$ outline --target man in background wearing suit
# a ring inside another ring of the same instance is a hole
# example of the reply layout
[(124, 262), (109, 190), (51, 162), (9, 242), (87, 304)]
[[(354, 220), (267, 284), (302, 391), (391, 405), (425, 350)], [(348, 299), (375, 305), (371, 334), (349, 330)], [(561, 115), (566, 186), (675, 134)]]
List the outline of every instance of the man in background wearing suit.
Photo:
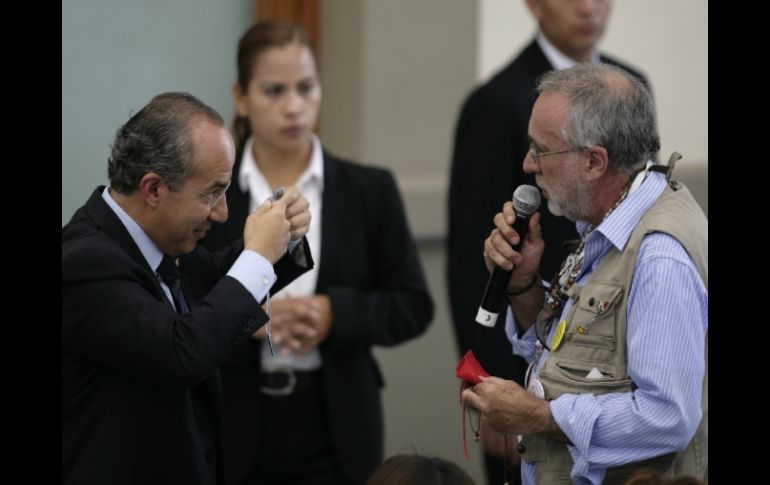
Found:
[[(520, 162), (529, 148), (527, 129), (536, 94), (536, 79), (547, 71), (564, 69), (581, 62), (607, 63), (621, 67), (650, 87), (642, 74), (598, 52), (597, 45), (605, 30), (611, 7), (611, 0), (527, 0), (527, 6), (538, 22), (539, 30), (535, 38), (514, 60), (485, 83), (472, 91), (463, 105), (455, 133), (449, 193), (449, 222), (447, 271), (452, 317), (460, 356), (472, 347), (486, 371), (493, 375), (523, 383), (526, 362), (512, 353), (504, 332), (504, 311), (494, 329), (495, 337), (483, 339), (474, 347), (478, 326), (474, 321), (489, 274), (478, 254), (493, 227), (492, 219), (502, 203), (511, 199), (513, 190), (520, 184), (535, 184), (534, 176), (523, 173)], [(540, 276), (549, 282), (563, 260), (562, 242), (578, 237), (573, 223), (562, 217), (554, 216), (545, 206), (540, 208), (543, 239), (548, 242), (540, 266)], [(488, 430), (481, 433), (485, 448), (485, 463), (490, 484), (504, 482), (503, 438)], [(508, 449), (513, 476), (518, 478), (518, 461), (509, 438)]]
[[(311, 223), (308, 202), (295, 186), (288, 188), (280, 199), (260, 205), (246, 220), (243, 239), (215, 255), (195, 245), (216, 222), (224, 222), (228, 216), (225, 191), (230, 184), (235, 153), (233, 141), (218, 113), (187, 93), (167, 93), (157, 96), (117, 131), (108, 168), (110, 187), (98, 187), (62, 230), (63, 483), (160, 484), (223, 484), (220, 430), (221, 387), (218, 366), (239, 341), (247, 339), (270, 318), (259, 305), (269, 291), (277, 291), (314, 265), (304, 237)], [(191, 295), (206, 295), (196, 302)]]

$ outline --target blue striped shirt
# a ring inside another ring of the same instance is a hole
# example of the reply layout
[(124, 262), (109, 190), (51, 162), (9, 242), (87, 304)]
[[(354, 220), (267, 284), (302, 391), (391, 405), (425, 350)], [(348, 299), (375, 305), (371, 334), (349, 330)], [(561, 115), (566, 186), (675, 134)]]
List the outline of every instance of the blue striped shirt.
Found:
[[(701, 419), (701, 395), (705, 369), (704, 350), (708, 321), (708, 293), (692, 260), (678, 241), (664, 233), (653, 233), (644, 238), (635, 267), (627, 308), (628, 373), (637, 387), (633, 392), (600, 395), (584, 394), (565, 394), (549, 402), (556, 423), (574, 444), (567, 446), (575, 464), (570, 472), (573, 482), (581, 484), (600, 484), (605, 476), (606, 468), (637, 461), (684, 449), (692, 438)], [(643, 184), (629, 195), (586, 239), (583, 270), (576, 283), (582, 287), (613, 246), (622, 251), (639, 220), (665, 188), (666, 182), (662, 174), (650, 172)], [(515, 322), (509, 308), (506, 325), (506, 332), (515, 352), (531, 362), (536, 358), (536, 338), (533, 325), (519, 340)], [(522, 461), (523, 484), (535, 484), (535, 467)], [(544, 349), (532, 377), (537, 376), (549, 353)], [(582, 233), (587, 223), (577, 222), (578, 233)], [(566, 315), (572, 303), (568, 300), (561, 315)], [(554, 325), (547, 341), (553, 338)]]

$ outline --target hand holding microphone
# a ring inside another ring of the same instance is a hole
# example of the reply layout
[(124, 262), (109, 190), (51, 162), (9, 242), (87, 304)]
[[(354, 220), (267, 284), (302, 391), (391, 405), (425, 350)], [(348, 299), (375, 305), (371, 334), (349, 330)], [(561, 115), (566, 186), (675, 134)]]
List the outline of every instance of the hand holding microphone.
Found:
[[(520, 185), (514, 192), (512, 202), (506, 202), (501, 213), (497, 214), (494, 219), (496, 228), (485, 242), (485, 263), (492, 272), (488, 281), (481, 304), (476, 317), (477, 323), (489, 327), (494, 327), (507, 289), (521, 282), (517, 289), (527, 290), (537, 278), (537, 269), (544, 246), (540, 233), (539, 214), (535, 213), (541, 202), (540, 192), (536, 187), (529, 185)], [(533, 233), (527, 236), (531, 225)]]

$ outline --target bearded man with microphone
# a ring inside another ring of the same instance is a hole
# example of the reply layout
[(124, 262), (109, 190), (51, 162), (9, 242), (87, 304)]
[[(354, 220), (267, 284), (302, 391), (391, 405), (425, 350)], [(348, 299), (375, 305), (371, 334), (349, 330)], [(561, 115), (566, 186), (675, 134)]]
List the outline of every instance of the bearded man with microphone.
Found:
[(707, 370), (708, 300), (708, 221), (686, 187), (670, 179), (677, 153), (665, 167), (653, 163), (660, 144), (654, 125), (651, 94), (637, 79), (609, 65), (582, 64), (566, 70), (550, 72), (541, 79), (528, 131), (531, 146), (522, 166), (525, 172), (534, 174), (552, 213), (573, 220), (581, 237), (548, 288), (534, 284), (546, 242), (542, 237), (539, 212), (530, 217), (526, 237), (515, 230), (517, 214), (511, 201), (493, 218), (496, 226), (484, 244), (484, 261), (491, 272), (495, 266), (511, 272), (508, 280), (506, 333), (515, 352), (530, 363), (524, 385), (490, 376), (462, 392), (463, 404), (481, 412), (481, 424), (502, 433), (519, 435), (518, 451), (522, 460), (522, 484), (593, 483), (622, 484), (636, 469), (650, 467), (669, 477), (685, 474), (708, 479), (708, 374)]

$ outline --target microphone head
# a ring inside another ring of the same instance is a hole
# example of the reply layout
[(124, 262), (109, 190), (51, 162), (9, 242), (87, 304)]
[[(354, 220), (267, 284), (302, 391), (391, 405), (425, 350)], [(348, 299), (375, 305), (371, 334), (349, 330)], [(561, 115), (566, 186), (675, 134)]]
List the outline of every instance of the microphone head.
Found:
[(529, 217), (539, 208), (541, 201), (541, 194), (537, 187), (531, 185), (523, 184), (517, 187), (513, 193), (513, 203), (514, 209), (518, 216), (525, 217)]

